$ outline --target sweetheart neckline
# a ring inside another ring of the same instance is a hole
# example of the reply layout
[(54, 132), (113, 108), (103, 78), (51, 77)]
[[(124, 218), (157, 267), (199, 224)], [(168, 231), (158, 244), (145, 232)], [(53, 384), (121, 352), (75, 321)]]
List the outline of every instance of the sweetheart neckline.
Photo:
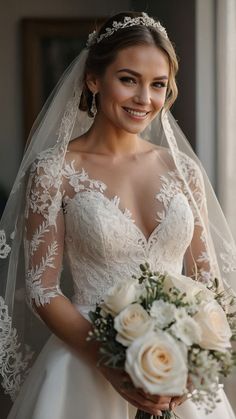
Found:
[[(72, 198), (68, 198), (73, 200), (77, 194), (81, 194), (81, 192), (93, 192), (100, 193), (103, 197), (105, 199), (113, 205), (125, 218), (129, 220), (129, 221), (134, 227), (141, 237), (144, 242), (148, 246), (154, 234), (160, 230), (164, 220), (166, 219), (172, 200), (175, 196), (172, 197), (170, 201), (169, 206), (166, 211), (165, 217), (158, 223), (147, 237), (146, 236), (136, 222), (132, 217), (132, 213), (127, 207), (121, 208), (119, 204), (121, 200), (119, 196), (115, 195), (110, 198), (105, 195), (104, 191), (109, 189), (107, 184), (103, 181), (101, 179), (97, 179), (91, 178), (87, 170), (83, 166), (80, 171), (86, 178), (84, 180), (89, 182), (90, 184), (95, 182), (98, 186), (99, 189), (89, 189), (85, 188), (75, 193), (75, 194)], [(131, 217), (127, 216), (126, 212), (131, 213)], [(176, 193), (176, 195), (180, 194), (184, 196), (183, 192)], [(115, 200), (117, 200), (118, 204), (115, 203)]]
[(103, 194), (101, 191), (95, 190), (84, 189), (76, 193), (75, 194), (72, 198), (68, 197), (70, 201), (73, 201), (78, 199), (76, 198), (85, 193), (90, 194), (92, 193), (96, 195), (102, 196), (102, 198), (111, 204), (114, 209), (115, 207), (119, 214), (125, 218), (133, 227), (136, 231), (141, 237), (145, 245), (145, 247), (149, 247), (151, 241), (154, 235), (160, 232), (164, 224), (168, 218), (171, 207), (175, 198), (180, 195), (186, 199), (185, 195), (181, 192), (178, 193), (171, 198), (168, 208), (167, 208), (165, 217), (157, 224), (151, 232), (147, 238), (141, 229), (132, 218), (128, 217), (125, 213), (125, 211), (129, 211), (126, 207), (124, 210), (118, 205), (114, 202), (115, 198), (119, 199), (120, 198), (116, 195), (112, 198), (110, 198)]

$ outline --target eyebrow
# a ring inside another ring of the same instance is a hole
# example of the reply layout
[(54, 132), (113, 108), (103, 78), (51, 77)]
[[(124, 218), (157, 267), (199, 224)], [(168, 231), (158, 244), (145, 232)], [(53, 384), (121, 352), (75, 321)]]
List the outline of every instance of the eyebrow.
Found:
[[(133, 70), (126, 68), (124, 68), (119, 70), (118, 69), (117, 73), (124, 72), (130, 73), (131, 74), (137, 77), (141, 77), (141, 74)], [(165, 75), (162, 76), (154, 77), (154, 80), (168, 80), (168, 77)]]

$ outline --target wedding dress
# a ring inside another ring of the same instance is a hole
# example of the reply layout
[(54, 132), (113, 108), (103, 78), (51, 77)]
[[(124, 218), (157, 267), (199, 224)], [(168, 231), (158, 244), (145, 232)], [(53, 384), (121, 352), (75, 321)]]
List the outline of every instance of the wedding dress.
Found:
[[(152, 173), (153, 186), (147, 185), (147, 190), (156, 191), (151, 199), (150, 212), (154, 209), (156, 226), (147, 238), (136, 222), (128, 208), (124, 207), (119, 192), (112, 189), (112, 177), (104, 179), (104, 172), (100, 175), (88, 165), (79, 166), (72, 160), (66, 158), (61, 173), (54, 172), (54, 163), (57, 158), (53, 151), (40, 159), (32, 165), (27, 195), (25, 246), (28, 254), (26, 283), (28, 300), (31, 305), (33, 300), (39, 303), (50, 303), (51, 299), (62, 293), (59, 282), (62, 254), (55, 232), (52, 241), (50, 231), (53, 227), (48, 219), (54, 215), (46, 212), (45, 195), (42, 190), (52, 191), (59, 175), (63, 177), (63, 192), (61, 196), (61, 211), (56, 220), (56, 230), (59, 237), (63, 228), (65, 232), (64, 251), (72, 274), (74, 291), (73, 303), (84, 317), (88, 319), (88, 314), (102, 298), (108, 288), (119, 281), (139, 273), (139, 265), (147, 260), (153, 270), (181, 273), (188, 248), (196, 235), (200, 236), (199, 226), (194, 220), (194, 210), (178, 174), (171, 166), (169, 153), (156, 151), (159, 159), (156, 172)], [(64, 343), (52, 335), (39, 355), (22, 387), (7, 419), (133, 419), (136, 409), (128, 404), (113, 388), (99, 372), (88, 365)], [(199, 410), (189, 399), (174, 411), (182, 419), (236, 419), (232, 409), (222, 389), (218, 391), (221, 401), (213, 413), (206, 415), (203, 409)], [(187, 156), (183, 156), (186, 160), (187, 174), (197, 200), (204, 205), (204, 201), (195, 164)], [(206, 258), (202, 262), (202, 281), (207, 275), (208, 263)], [(203, 253), (204, 239), (202, 245), (193, 247), (193, 251), (199, 251), (199, 258)]]

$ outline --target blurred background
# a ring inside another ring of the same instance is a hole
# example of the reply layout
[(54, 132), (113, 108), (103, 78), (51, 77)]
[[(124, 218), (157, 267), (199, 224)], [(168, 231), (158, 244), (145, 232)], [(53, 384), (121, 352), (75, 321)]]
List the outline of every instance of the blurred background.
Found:
[[(0, 69), (1, 73), (0, 82), (1, 99), (0, 104), (0, 215), (3, 210), (6, 200), (14, 181), (22, 156), (29, 129), (49, 93), (68, 64), (79, 52), (85, 42), (87, 35), (100, 20), (119, 11), (130, 10), (144, 11), (158, 18), (167, 29), (170, 38), (174, 44), (179, 58), (180, 68), (178, 76), (179, 96), (173, 109), (173, 113), (202, 162), (211, 180), (233, 233), (236, 239), (236, 143), (235, 139), (236, 127), (236, 0), (49, 0), (10, 0), (6, 2), (0, 1)], [(225, 387), (236, 412), (236, 402), (234, 395), (236, 384), (236, 379), (232, 378)], [(0, 395), (0, 419), (4, 419), (11, 403)]]

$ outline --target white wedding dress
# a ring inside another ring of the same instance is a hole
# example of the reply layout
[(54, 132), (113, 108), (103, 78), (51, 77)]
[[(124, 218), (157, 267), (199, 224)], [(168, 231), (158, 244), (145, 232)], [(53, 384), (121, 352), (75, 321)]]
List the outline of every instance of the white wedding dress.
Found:
[[(139, 273), (139, 265), (147, 260), (153, 270), (176, 272), (181, 273), (187, 249), (195, 234), (199, 236), (192, 209), (183, 187), (174, 170), (166, 163), (153, 174), (157, 182), (152, 189), (157, 191), (153, 196), (153, 202), (156, 206), (155, 211), (156, 226), (147, 238), (132, 218), (132, 214), (126, 209), (121, 207), (121, 200), (110, 189), (108, 183), (100, 180), (102, 176), (97, 177), (85, 167), (76, 168), (72, 161), (66, 161), (63, 171), (64, 183), (63, 212), (57, 219), (57, 231), (60, 235), (60, 224), (63, 219), (65, 230), (65, 250), (73, 278), (74, 292), (73, 302), (80, 312), (87, 318), (89, 310), (94, 309), (96, 302), (100, 301), (108, 288), (119, 281)], [(61, 341), (52, 334), (35, 362), (10, 412), (7, 419), (134, 419), (136, 409), (130, 406), (113, 388), (98, 371), (88, 366)], [(56, 269), (60, 251), (51, 252), (51, 258), (41, 258), (44, 250), (49, 249), (50, 232), (49, 215), (39, 210), (43, 197), (37, 192), (59, 174), (53, 174), (53, 157), (48, 163), (48, 158), (40, 160), (32, 170), (31, 187), (28, 191), (29, 208), (27, 216), (32, 222), (33, 216), (37, 217), (38, 225), (34, 232), (28, 231), (26, 243), (30, 256), (28, 263), (27, 287), (29, 300), (48, 301), (61, 293), (56, 274), (54, 286), (47, 284), (48, 272)], [(181, 419), (236, 419), (222, 388), (219, 392), (221, 401), (215, 411), (209, 415), (200, 410), (189, 400), (175, 410)], [(186, 165), (189, 169), (189, 179), (200, 201), (205, 202), (200, 192), (196, 167), (187, 159)], [(207, 274), (207, 256), (203, 261), (204, 239), (201, 235), (202, 245), (198, 249), (202, 264), (202, 277)], [(41, 274), (39, 279), (38, 270), (39, 266)]]

